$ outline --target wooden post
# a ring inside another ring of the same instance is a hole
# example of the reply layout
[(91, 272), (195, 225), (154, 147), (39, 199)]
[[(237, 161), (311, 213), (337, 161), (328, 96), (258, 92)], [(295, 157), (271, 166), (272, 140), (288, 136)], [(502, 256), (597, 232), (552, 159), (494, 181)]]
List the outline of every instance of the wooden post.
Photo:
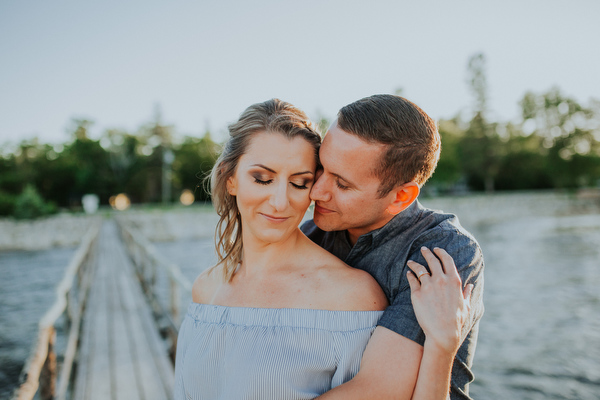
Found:
[(174, 323), (177, 325), (179, 324), (179, 296), (178, 285), (175, 279), (171, 276), (169, 277), (170, 285), (170, 307), (171, 317)]
[(54, 327), (50, 326), (49, 328), (48, 347), (47, 356), (40, 375), (40, 398), (43, 400), (54, 400), (57, 373), (56, 366), (56, 355), (54, 349), (56, 334)]
[[(179, 286), (173, 276), (169, 276), (170, 286), (170, 306), (171, 318), (174, 324), (177, 326), (179, 325), (179, 302), (180, 298), (179, 293)], [(177, 344), (178, 335), (176, 331), (169, 329), (169, 333), (171, 344), (169, 351), (172, 363), (175, 364), (175, 360)]]
[(155, 289), (157, 278), (157, 265), (158, 263), (156, 259), (153, 259), (151, 264), (152, 266), (149, 279), (149, 285), (153, 294), (156, 294), (156, 287)]

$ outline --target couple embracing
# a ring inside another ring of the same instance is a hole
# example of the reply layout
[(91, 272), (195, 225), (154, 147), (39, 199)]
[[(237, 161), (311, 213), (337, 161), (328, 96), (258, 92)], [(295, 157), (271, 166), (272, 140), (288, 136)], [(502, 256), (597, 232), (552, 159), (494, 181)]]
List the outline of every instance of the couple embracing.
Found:
[[(219, 263), (196, 278), (188, 311), (180, 329), (176, 359), (175, 399), (429, 399), (469, 399), (468, 386), (473, 379), (471, 368), (483, 306), (483, 258), (476, 240), (460, 226), (456, 216), (423, 208), (417, 199), (421, 188), (437, 166), (441, 145), (435, 122), (415, 104), (397, 95), (374, 95), (343, 107), (322, 140), (304, 112), (278, 98), (250, 106), (229, 129), (230, 137), (211, 174), (211, 194), (219, 219), (215, 237)], [(298, 227), (313, 200), (314, 218)]]

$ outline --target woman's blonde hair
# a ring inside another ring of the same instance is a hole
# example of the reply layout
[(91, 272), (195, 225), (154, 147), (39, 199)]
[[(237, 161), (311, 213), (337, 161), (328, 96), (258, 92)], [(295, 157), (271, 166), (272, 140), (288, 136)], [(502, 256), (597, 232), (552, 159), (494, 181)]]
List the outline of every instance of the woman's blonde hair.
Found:
[(286, 102), (276, 99), (272, 99), (264, 102), (251, 105), (241, 115), (238, 121), (228, 126), (230, 136), (212, 170), (210, 177), (211, 194), (213, 206), (220, 217), (215, 230), (215, 245), (218, 263), (212, 269), (222, 266), (223, 278), (226, 282), (231, 280), (242, 258), (243, 247), (241, 218), (238, 209), (235, 196), (230, 195), (227, 188), (227, 181), (234, 176), (239, 160), (245, 153), (254, 134), (262, 132), (271, 132), (281, 134), (288, 138), (300, 136), (313, 145), (318, 166), (318, 152), (321, 141), (321, 136), (303, 111)]

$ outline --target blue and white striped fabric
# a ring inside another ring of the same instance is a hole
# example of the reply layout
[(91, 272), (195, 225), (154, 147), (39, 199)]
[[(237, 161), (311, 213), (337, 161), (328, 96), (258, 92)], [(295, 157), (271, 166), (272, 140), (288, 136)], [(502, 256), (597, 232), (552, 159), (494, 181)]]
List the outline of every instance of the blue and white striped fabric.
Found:
[(362, 353), (383, 311), (337, 311), (302, 309), (269, 309), (219, 306), (191, 303), (180, 330), (176, 358), (175, 385), (175, 399), (219, 399), (226, 400), (249, 399), (311, 399), (349, 380), (358, 372)]

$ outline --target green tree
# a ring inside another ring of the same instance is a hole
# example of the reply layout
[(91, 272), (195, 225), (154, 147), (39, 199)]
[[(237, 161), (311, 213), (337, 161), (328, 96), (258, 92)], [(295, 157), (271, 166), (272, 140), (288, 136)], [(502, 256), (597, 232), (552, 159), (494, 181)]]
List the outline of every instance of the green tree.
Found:
[(484, 189), (488, 192), (494, 191), (496, 177), (498, 173), (503, 151), (502, 142), (497, 132), (497, 124), (490, 123), (487, 119), (487, 85), (485, 73), (485, 56), (480, 52), (471, 57), (468, 64), (469, 82), (469, 87), (474, 97), (474, 115), (470, 121), (463, 137), (459, 144), (461, 165), (467, 177), (470, 186), (479, 190)]
[(100, 144), (100, 142), (89, 138), (88, 131), (93, 122), (86, 120), (80, 120), (74, 119), (71, 133), (73, 140), (66, 146), (60, 155), (64, 164), (60, 167), (67, 167), (64, 169), (71, 171), (75, 166), (75, 174), (71, 177), (72, 181), (72, 185), (69, 191), (69, 204), (72, 206), (80, 206), (81, 197), (85, 194), (94, 194), (98, 195), (103, 203), (107, 202), (108, 198), (111, 194), (110, 186), (112, 186), (113, 181), (111, 172), (108, 167), (109, 163), (108, 154)]
[(52, 203), (45, 202), (33, 185), (27, 184), (23, 191), (16, 199), (14, 209), (14, 216), (18, 219), (34, 219), (55, 212), (56, 208)]
[(142, 149), (142, 153), (147, 156), (145, 162), (144, 171), (139, 171), (139, 176), (145, 178), (145, 184), (146, 190), (143, 196), (142, 202), (162, 202), (167, 203), (172, 201), (172, 185), (171, 166), (173, 154), (173, 147), (174, 127), (170, 125), (163, 125), (160, 108), (157, 104), (155, 111), (154, 121), (146, 125), (141, 128), (138, 135), (140, 140), (143, 144)]
[(173, 165), (173, 183), (175, 188), (179, 191), (188, 189), (195, 193), (196, 200), (201, 201), (207, 201), (211, 197), (203, 185), (204, 178), (208, 176), (217, 158), (219, 150), (217, 145), (212, 139), (209, 131), (207, 131), (202, 138), (186, 137), (181, 145), (174, 150), (175, 158)]
[(120, 193), (127, 193), (132, 202), (137, 203), (144, 201), (147, 190), (147, 177), (145, 172), (147, 167), (148, 149), (141, 138), (125, 131), (114, 129), (110, 129), (105, 131), (100, 142), (108, 154), (108, 162), (110, 170), (112, 173), (113, 184), (110, 190), (112, 195)]
[(535, 135), (526, 135), (522, 130), (520, 126), (510, 123), (505, 126), (506, 132), (505, 155), (502, 160), (496, 180), (496, 188), (499, 190), (516, 190), (539, 189), (547, 189), (552, 188), (552, 179), (548, 169), (548, 162), (547, 157), (540, 153), (541, 142), (541, 138)]
[(599, 162), (600, 152), (600, 111), (593, 100), (590, 107), (585, 107), (572, 98), (565, 95), (556, 87), (543, 94), (526, 93), (520, 103), (522, 111), (523, 125), (534, 136), (539, 138), (540, 142), (539, 152), (547, 158), (547, 170), (552, 179), (553, 186), (559, 188), (573, 188), (592, 185), (600, 179), (600, 166)]
[(439, 161), (436, 169), (433, 175), (427, 183), (427, 186), (435, 188), (444, 192), (452, 191), (455, 186), (459, 183), (463, 175), (461, 168), (460, 153), (459, 146), (463, 132), (460, 126), (461, 122), (458, 116), (450, 120), (440, 120), (438, 129), (441, 137), (441, 152)]

